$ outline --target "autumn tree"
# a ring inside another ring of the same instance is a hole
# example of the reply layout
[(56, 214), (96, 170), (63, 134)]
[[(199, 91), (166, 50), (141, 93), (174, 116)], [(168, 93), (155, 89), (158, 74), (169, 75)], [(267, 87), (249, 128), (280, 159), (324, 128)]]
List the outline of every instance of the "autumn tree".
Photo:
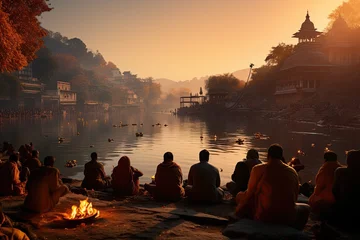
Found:
[(24, 67), (36, 57), (35, 53), (39, 50), (43, 43), (42, 38), (46, 35), (46, 31), (41, 27), (38, 18), (43, 12), (51, 11), (46, 0), (19, 0), (15, 1), (11, 0), (1, 0), (0, 3), (0, 72), (11, 72), (17, 70), (19, 70)]
[(78, 74), (81, 73), (82, 69), (81, 70), (80, 64), (77, 58), (71, 55), (67, 54), (57, 54), (53, 57), (56, 63), (57, 68), (54, 77), (56, 81), (60, 80), (61, 81), (69, 81)]
[(245, 82), (238, 79), (232, 74), (226, 74), (221, 75), (211, 76), (210, 76), (208, 80), (205, 81), (205, 89), (209, 92), (225, 92), (230, 93), (235, 92), (243, 88), (245, 84)]
[(345, 1), (339, 6), (331, 12), (329, 16), (330, 22), (329, 24), (332, 25), (333, 22), (341, 15), (347, 23), (351, 28), (356, 28), (360, 27), (360, 0), (347, 0), (349, 1)]

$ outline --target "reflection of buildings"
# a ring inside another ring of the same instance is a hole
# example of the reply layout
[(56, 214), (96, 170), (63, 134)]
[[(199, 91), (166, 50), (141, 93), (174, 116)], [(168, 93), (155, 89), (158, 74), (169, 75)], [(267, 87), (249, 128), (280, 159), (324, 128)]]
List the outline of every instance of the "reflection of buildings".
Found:
[(354, 49), (349, 36), (349, 27), (341, 16), (334, 22), (332, 30), (327, 35), (321, 35), (322, 33), (317, 31), (314, 25), (310, 20), (309, 13), (306, 18), (299, 31), (292, 36), (299, 39), (299, 41), (296, 47), (295, 53), (288, 58), (281, 67), (277, 80), (276, 87), (275, 97), (278, 105), (286, 105), (297, 102), (302, 99), (316, 94), (321, 87), (323, 82), (328, 80), (333, 77), (334, 71), (338, 71), (340, 67), (352, 65), (359, 63), (359, 52)]

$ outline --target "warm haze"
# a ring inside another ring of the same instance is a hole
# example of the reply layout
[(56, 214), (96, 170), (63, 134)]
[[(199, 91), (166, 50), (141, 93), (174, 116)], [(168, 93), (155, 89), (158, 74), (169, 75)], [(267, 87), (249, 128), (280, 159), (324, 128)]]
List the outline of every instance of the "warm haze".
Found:
[(56, 1), (52, 0), (52, 5), (54, 9), (49, 13), (44, 14), (41, 20), (44, 27), (53, 31), (57, 31), (69, 37), (79, 37), (94, 51), (99, 50), (107, 60), (113, 61), (122, 71), (130, 70), (142, 77), (166, 78), (176, 80), (185, 80), (208, 75), (234, 71), (245, 68), (252, 62), (257, 66), (261, 65), (270, 48), (280, 42), (295, 43), (291, 36), (298, 30), (306, 15), (306, 10), (310, 11), (311, 19), (320, 32), (328, 25), (328, 14), (337, 6), (341, 4), (342, 0), (254, 0), (250, 1), (238, 0), (228, 0), (224, 1), (214, 0), (145, 0), (109, 0), (105, 1), (95, 0), (68, 0)]

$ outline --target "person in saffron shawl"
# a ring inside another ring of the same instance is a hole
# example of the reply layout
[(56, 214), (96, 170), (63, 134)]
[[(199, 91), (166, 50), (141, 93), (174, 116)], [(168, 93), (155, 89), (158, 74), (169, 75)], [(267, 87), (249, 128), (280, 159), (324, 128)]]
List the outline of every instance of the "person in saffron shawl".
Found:
[(164, 161), (157, 166), (155, 178), (155, 182), (151, 184), (145, 184), (145, 189), (149, 192), (154, 196), (156, 200), (163, 201), (169, 201), (173, 202), (178, 201), (186, 194), (182, 186), (182, 182), (183, 178), (182, 171), (179, 165), (172, 161), (174, 158), (172, 152), (166, 152), (163, 157)]
[(316, 184), (314, 192), (309, 199), (309, 204), (311, 207), (313, 213), (320, 214), (328, 212), (332, 206), (335, 202), (335, 198), (332, 191), (335, 175), (334, 175), (337, 168), (341, 167), (340, 163), (337, 160), (337, 155), (333, 152), (326, 152), (324, 155), (325, 163), (321, 167), (318, 172), (316, 176)]
[(18, 163), (19, 157), (17, 154), (12, 154), (7, 162), (1, 166), (0, 171), (0, 195), (6, 196), (13, 195), (20, 195), (24, 194), (26, 182), (25, 181), (21, 181), (19, 165)]
[(60, 177), (60, 173), (58, 169), (54, 167), (55, 159), (53, 156), (47, 156), (44, 160), (44, 166), (43, 166), (32, 171), (26, 186), (27, 191), (28, 189), (28, 194), (25, 199), (24, 204), (25, 209), (34, 212), (38, 213), (42, 213), (47, 212), (54, 208), (59, 201), (60, 197), (65, 196), (69, 191), (68, 187), (62, 183)]
[(144, 175), (143, 174), (142, 172), (131, 166), (130, 159), (126, 156), (122, 156), (118, 162), (118, 166), (115, 167), (111, 176), (112, 178), (112, 187), (114, 190), (115, 194), (126, 196), (134, 195), (138, 194), (139, 190), (139, 178)]

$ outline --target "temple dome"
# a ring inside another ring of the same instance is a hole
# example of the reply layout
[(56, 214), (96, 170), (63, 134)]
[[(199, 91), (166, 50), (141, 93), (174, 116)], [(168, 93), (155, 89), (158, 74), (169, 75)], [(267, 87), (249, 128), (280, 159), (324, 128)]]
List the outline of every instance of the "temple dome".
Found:
[(342, 16), (340, 15), (334, 22), (329, 32), (332, 34), (342, 34), (348, 32), (350, 29), (348, 25)]
[(309, 13), (307, 12), (306, 18), (304, 22), (303, 22), (299, 31), (294, 34), (293, 35), (294, 38), (298, 38), (300, 42), (304, 39), (307, 43), (309, 39), (311, 41), (309, 42), (314, 42), (318, 36), (322, 34), (321, 32), (317, 31), (317, 30), (314, 25), (314, 24), (310, 19)]
[(310, 20), (309, 12), (308, 14), (307, 12), (306, 19), (303, 23), (302, 23), (300, 31), (305, 30), (309, 30), (313, 31), (316, 30), (314, 23)]
[(300, 67), (319, 66), (331, 66), (326, 55), (323, 53), (319, 51), (310, 49), (311, 50), (305, 50), (305, 49), (294, 53), (294, 54), (287, 58), (281, 68), (281, 70), (285, 70), (290, 69), (296, 67)]

